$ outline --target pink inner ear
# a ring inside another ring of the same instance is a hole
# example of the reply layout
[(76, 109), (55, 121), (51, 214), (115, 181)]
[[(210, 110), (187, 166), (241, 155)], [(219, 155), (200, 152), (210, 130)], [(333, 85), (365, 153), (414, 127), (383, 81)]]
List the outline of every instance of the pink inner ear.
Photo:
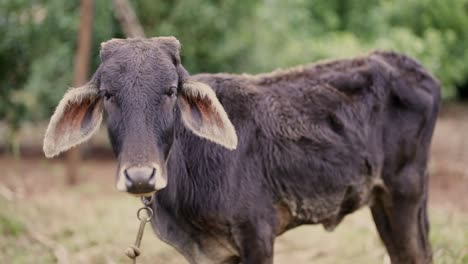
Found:
[[(89, 108), (93, 103), (95, 101), (89, 98), (85, 98), (82, 102), (76, 103), (71, 104), (66, 107), (63, 112), (63, 115), (58, 123), (56, 127), (56, 131), (55, 136), (60, 137), (66, 133), (71, 133), (75, 131), (80, 131), (84, 119)], [(58, 138), (55, 139), (58, 140)]]
[(201, 125), (206, 126), (211, 126), (215, 125), (220, 128), (224, 128), (224, 124), (223, 121), (207, 97), (202, 97), (204, 98), (197, 97), (197, 99), (193, 101), (197, 110), (199, 111), (202, 119), (203, 124)]

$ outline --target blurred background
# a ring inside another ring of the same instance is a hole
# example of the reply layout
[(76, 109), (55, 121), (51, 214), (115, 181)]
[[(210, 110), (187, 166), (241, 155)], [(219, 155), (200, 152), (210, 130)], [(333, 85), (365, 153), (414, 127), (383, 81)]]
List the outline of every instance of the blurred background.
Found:
[[(182, 58), (184, 66), (192, 73), (207, 72), (259, 73), (324, 59), (345, 58), (364, 54), (375, 49), (388, 49), (405, 53), (416, 58), (442, 82), (444, 100), (432, 147), (430, 190), (431, 239), (436, 263), (468, 263), (468, 110), (468, 0), (184, 0), (0, 0), (0, 263), (130, 263), (123, 253), (128, 244), (134, 241), (138, 224), (135, 214), (140, 205), (138, 199), (114, 191), (115, 166), (104, 129), (80, 149), (47, 161), (42, 154), (42, 138), (49, 118), (58, 102), (68, 87), (81, 85), (88, 80), (98, 65), (100, 43), (111, 38), (131, 36), (176, 36), (183, 45)], [(347, 217), (334, 233), (326, 233), (321, 226), (300, 227), (280, 237), (275, 246), (275, 263), (390, 263), (376, 232), (368, 208)], [(184, 263), (183, 259), (172, 249), (159, 240), (148, 230), (143, 240), (141, 263)]]

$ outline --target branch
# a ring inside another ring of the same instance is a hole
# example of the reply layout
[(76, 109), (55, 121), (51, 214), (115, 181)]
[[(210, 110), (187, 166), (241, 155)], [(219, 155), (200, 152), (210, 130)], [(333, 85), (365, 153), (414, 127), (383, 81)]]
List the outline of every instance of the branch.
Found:
[(1, 184), (0, 185), (0, 196), (4, 197), (6, 200), (11, 201), (14, 199), (15, 195), (15, 193), (7, 187)]
[(113, 0), (113, 4), (117, 19), (118, 19), (124, 32), (127, 37), (134, 38), (138, 37), (143, 38), (146, 36), (141, 25), (130, 3), (126, 0)]
[(52, 240), (44, 235), (39, 233), (35, 231), (30, 227), (28, 225), (27, 229), (31, 237), (46, 247), (53, 251), (53, 253), (56, 259), (58, 264), (68, 264), (70, 263), (69, 259), (69, 255), (68, 252), (64, 246)]

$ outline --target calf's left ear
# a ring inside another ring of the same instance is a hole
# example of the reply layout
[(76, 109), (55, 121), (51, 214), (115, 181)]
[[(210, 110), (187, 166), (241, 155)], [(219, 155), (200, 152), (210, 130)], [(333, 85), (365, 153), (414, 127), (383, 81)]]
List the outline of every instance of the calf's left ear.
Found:
[(64, 96), (59, 103), (50, 121), (45, 135), (43, 149), (45, 156), (49, 158), (57, 155), (62, 152), (67, 150), (89, 139), (98, 129), (102, 120), (103, 105), (103, 101), (98, 94), (98, 90), (93, 84), (89, 84), (76, 88), (70, 89)]
[(195, 134), (203, 138), (207, 139), (232, 150), (236, 148), (238, 141), (235, 129), (228, 117), (227, 114), (212, 89), (204, 83), (187, 80), (183, 83), (183, 87), (178, 97), (179, 105), (183, 122), (185, 126)]

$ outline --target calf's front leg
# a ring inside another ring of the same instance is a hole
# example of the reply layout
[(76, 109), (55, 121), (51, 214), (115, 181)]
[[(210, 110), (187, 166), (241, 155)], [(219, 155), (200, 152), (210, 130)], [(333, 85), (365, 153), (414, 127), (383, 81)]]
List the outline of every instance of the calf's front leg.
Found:
[(273, 264), (273, 251), (275, 236), (273, 225), (266, 221), (260, 220), (261, 221), (250, 222), (246, 222), (235, 227), (233, 231), (234, 239), (239, 249), (240, 259), (240, 263), (245, 264)]

